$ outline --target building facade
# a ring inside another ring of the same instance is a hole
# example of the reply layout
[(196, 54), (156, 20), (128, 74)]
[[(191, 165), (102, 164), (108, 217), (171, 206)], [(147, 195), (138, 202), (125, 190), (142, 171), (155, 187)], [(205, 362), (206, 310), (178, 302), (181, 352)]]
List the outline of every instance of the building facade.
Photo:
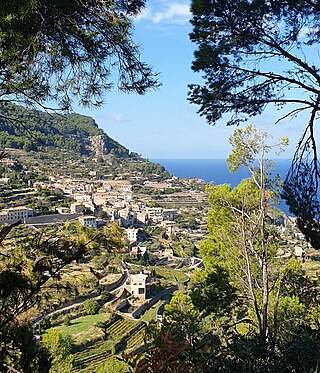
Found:
[(0, 223), (14, 222), (17, 221), (21, 220), (23, 221), (29, 217), (33, 216), (33, 209), (23, 206), (18, 206), (20, 207), (15, 207), (2, 210), (0, 213)]
[(148, 275), (141, 273), (137, 274), (132, 274), (130, 277), (130, 283), (131, 293), (134, 297), (140, 299), (138, 300), (142, 302), (146, 300), (146, 283), (148, 276)]
[(79, 216), (79, 221), (84, 227), (89, 228), (97, 228), (97, 220), (95, 216), (81, 216), (80, 218)]

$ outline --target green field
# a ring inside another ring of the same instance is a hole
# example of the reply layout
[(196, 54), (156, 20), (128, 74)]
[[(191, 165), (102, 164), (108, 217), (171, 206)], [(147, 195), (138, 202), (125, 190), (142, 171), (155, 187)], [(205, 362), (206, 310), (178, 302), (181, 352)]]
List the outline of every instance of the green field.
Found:
[(125, 334), (133, 328), (138, 322), (134, 320), (128, 319), (119, 319), (108, 328), (108, 332), (110, 336), (111, 339), (115, 341), (120, 341), (124, 334)]
[(93, 339), (97, 339), (103, 336), (103, 333), (101, 329), (95, 326), (98, 322), (103, 321), (109, 319), (109, 314), (97, 314), (95, 315), (91, 315), (80, 317), (76, 319), (72, 320), (69, 326), (63, 325), (53, 328), (60, 332), (64, 335), (68, 335), (72, 337), (73, 342), (76, 344), (80, 344)]
[(145, 334), (144, 329), (142, 329), (137, 332), (130, 337), (127, 344), (127, 350), (133, 350), (139, 347), (144, 344), (144, 338)]
[(151, 269), (155, 269), (156, 275), (165, 280), (173, 283), (182, 282), (187, 282), (188, 280), (188, 276), (181, 270), (176, 270), (171, 268), (165, 267), (156, 266), (152, 267), (148, 267)]
[[(99, 339), (91, 346), (82, 351), (76, 352), (73, 354), (74, 358), (74, 372), (88, 373), (95, 372), (96, 368), (110, 357), (114, 351), (115, 345), (119, 342), (137, 325), (138, 321), (119, 317), (119, 319), (112, 323), (108, 329), (108, 340), (106, 341), (102, 340), (103, 334), (102, 330), (95, 326), (98, 322), (109, 319), (109, 314), (97, 314), (93, 315), (85, 316), (72, 320), (69, 326), (62, 325), (54, 328), (64, 335), (70, 335), (75, 345), (89, 342), (93, 340)], [(143, 342), (143, 331), (141, 330), (129, 337), (127, 348), (135, 348), (140, 346)]]
[(109, 341), (100, 341), (91, 346), (83, 351), (73, 354), (74, 360), (74, 367), (73, 372), (94, 372), (96, 367), (108, 359), (111, 355), (112, 350), (113, 346), (113, 343)]
[(69, 326), (62, 325), (54, 328), (63, 334), (72, 335), (78, 334), (86, 331), (92, 327), (94, 327), (96, 323), (106, 320), (109, 318), (109, 314), (94, 314), (96, 315), (91, 315), (80, 317), (76, 319), (72, 320)]
[(161, 301), (158, 302), (148, 310), (141, 316), (141, 320), (147, 322), (147, 323), (151, 321), (155, 321), (156, 319), (157, 312), (159, 308), (163, 302)]

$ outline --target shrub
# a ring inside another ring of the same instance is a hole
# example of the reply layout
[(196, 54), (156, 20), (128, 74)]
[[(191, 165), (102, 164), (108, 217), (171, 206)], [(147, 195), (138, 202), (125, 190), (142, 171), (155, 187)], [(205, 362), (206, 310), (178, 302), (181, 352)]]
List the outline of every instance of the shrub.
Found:
[(101, 294), (101, 302), (105, 303), (106, 302), (111, 298), (111, 294), (107, 291), (103, 291)]
[(116, 358), (111, 358), (104, 362), (103, 364), (99, 365), (96, 371), (97, 373), (114, 372), (120, 373), (124, 373), (128, 372), (128, 370), (129, 366), (124, 362)]
[(65, 326), (69, 326), (71, 323), (71, 317), (68, 315), (66, 315), (63, 321), (63, 323)]
[(84, 302), (83, 306), (84, 312), (88, 315), (93, 315), (97, 313), (100, 307), (99, 306), (98, 302), (94, 300), (88, 300)]

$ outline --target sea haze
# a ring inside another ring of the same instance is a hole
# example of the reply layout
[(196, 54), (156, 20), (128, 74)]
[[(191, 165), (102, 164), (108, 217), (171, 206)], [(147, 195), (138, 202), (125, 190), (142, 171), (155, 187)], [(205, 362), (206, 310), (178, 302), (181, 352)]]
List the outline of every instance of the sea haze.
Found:
[[(217, 184), (222, 184), (226, 183), (231, 185), (233, 187), (237, 185), (243, 179), (248, 177), (249, 173), (247, 169), (241, 167), (236, 173), (230, 173), (225, 159), (152, 159), (152, 161), (160, 164), (166, 168), (170, 173), (178, 177), (187, 178), (200, 178), (207, 182)], [(290, 166), (290, 160), (286, 159), (279, 159), (274, 161), (274, 174), (279, 176), (284, 179)], [(288, 207), (283, 200), (278, 207), (287, 214), (289, 213)]]

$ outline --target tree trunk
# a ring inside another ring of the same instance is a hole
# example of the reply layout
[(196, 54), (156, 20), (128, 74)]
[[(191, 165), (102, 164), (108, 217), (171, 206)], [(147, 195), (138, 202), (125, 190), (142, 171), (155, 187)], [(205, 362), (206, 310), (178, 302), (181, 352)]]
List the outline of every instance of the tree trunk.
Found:
[(263, 345), (264, 344), (266, 344), (268, 339), (268, 318), (269, 296), (269, 287), (268, 272), (268, 268), (267, 259), (264, 254), (262, 265), (262, 272), (263, 290), (263, 294), (262, 315), (262, 332), (261, 337)]

